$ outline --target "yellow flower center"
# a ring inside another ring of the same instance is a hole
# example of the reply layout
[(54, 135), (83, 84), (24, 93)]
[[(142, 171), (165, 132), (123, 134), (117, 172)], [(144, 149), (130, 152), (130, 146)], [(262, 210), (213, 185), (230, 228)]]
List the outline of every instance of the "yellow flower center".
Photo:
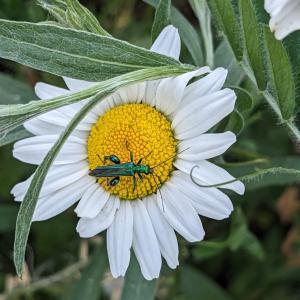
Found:
[[(156, 192), (161, 185), (168, 180), (173, 169), (173, 162), (175, 158), (177, 141), (174, 137), (171, 127), (170, 121), (161, 113), (155, 109), (145, 104), (125, 104), (111, 109), (101, 116), (92, 128), (88, 140), (88, 158), (90, 170), (93, 170), (98, 167), (109, 166), (104, 170), (100, 168), (98, 174), (104, 177), (98, 177), (98, 182), (106, 191), (117, 196), (122, 199), (133, 200), (138, 198), (142, 198)], [(110, 160), (109, 157), (113, 155), (120, 159), (120, 164), (115, 164), (116, 158)], [(129, 175), (135, 169), (136, 186), (134, 186), (134, 177)], [(152, 169), (151, 173), (144, 173), (148, 166)], [(131, 162), (131, 151), (134, 164), (123, 164)], [(107, 172), (113, 172), (112, 176), (107, 177)], [(140, 168), (136, 166), (141, 158)], [(117, 168), (112, 170), (112, 167)]]

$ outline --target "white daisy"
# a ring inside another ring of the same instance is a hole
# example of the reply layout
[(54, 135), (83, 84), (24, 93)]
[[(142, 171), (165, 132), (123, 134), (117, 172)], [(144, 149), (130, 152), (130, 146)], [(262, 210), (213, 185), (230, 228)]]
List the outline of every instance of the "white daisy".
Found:
[[(205, 235), (199, 215), (219, 220), (228, 217), (233, 209), (232, 203), (226, 194), (216, 188), (200, 188), (190, 180), (190, 172), (193, 166), (199, 166), (194, 173), (194, 178), (203, 184), (214, 184), (234, 179), (226, 171), (207, 160), (223, 153), (236, 141), (235, 134), (228, 132), (215, 134), (205, 133), (231, 112), (234, 108), (236, 97), (231, 89), (222, 89), (228, 72), (221, 67), (212, 72), (206, 67), (192, 72), (173, 78), (141, 83), (121, 89), (100, 103), (77, 127), (64, 145), (49, 172), (43, 185), (34, 215), (33, 221), (42, 221), (53, 217), (79, 201), (75, 211), (80, 218), (77, 229), (81, 237), (89, 238), (107, 229), (107, 248), (111, 271), (114, 277), (124, 276), (129, 264), (132, 247), (140, 265), (142, 273), (147, 280), (159, 277), (162, 255), (171, 269), (178, 265), (178, 247), (175, 231), (191, 242), (201, 241)], [(64, 128), (82, 105), (82, 102), (60, 108), (37, 117), (25, 123), (25, 128), (36, 136), (16, 142), (14, 146), (13, 155), (21, 161), (39, 165)], [(98, 166), (113, 165), (108, 156), (115, 155), (112, 160), (120, 159), (121, 163), (130, 162), (130, 151), (133, 155), (135, 164), (143, 157), (141, 164), (143, 168), (151, 167), (152, 174), (143, 173), (143, 180), (137, 176), (135, 190), (132, 176), (123, 176), (116, 178), (95, 178), (90, 170), (94, 170)], [(169, 25), (162, 32), (152, 46), (152, 50), (178, 59), (180, 52), (180, 40), (177, 30)], [(84, 89), (93, 83), (65, 78), (69, 91), (43, 83), (36, 84), (36, 93), (42, 99), (47, 99), (73, 91)], [(12, 191), (16, 201), (22, 201), (33, 176), (25, 181), (16, 185)], [(240, 194), (244, 194), (244, 186), (240, 181), (222, 186)], [(187, 85), (192, 77), (207, 74), (199, 80)]]
[(265, 0), (265, 10), (270, 14), (271, 18), (269, 24), (271, 31), (275, 32), (275, 36), (278, 40), (282, 40), (288, 35), (293, 32), (300, 29), (300, 0)]

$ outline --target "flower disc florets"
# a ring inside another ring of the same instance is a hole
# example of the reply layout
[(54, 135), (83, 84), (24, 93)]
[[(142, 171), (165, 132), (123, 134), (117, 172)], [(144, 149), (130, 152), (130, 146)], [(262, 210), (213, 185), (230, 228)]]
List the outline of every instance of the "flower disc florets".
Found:
[(173, 162), (175, 158), (177, 141), (174, 137), (169, 120), (161, 113), (155, 109), (145, 104), (125, 104), (111, 109), (101, 116), (91, 130), (88, 141), (88, 158), (90, 169), (92, 170), (99, 166), (114, 164), (104, 159), (105, 156), (116, 155), (122, 163), (130, 162), (130, 151), (133, 155), (135, 164), (142, 158), (141, 165), (148, 165), (152, 168), (158, 165), (153, 171), (153, 174), (146, 175), (141, 173), (143, 180), (136, 173), (136, 187), (134, 190), (133, 178), (129, 176), (120, 176), (120, 182), (113, 187), (109, 185), (109, 181), (113, 178), (101, 178), (97, 181), (104, 189), (122, 199), (127, 199), (131, 200), (144, 197), (156, 192), (163, 183), (168, 180), (173, 169)]

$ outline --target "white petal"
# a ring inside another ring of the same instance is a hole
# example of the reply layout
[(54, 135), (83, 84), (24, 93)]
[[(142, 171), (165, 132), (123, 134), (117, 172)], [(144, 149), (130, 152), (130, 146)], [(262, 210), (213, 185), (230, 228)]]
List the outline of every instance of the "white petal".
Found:
[[(197, 180), (199, 180), (199, 184), (208, 185), (221, 184), (219, 183), (230, 181), (236, 179), (227, 172), (227, 171), (207, 161), (200, 161), (196, 163), (182, 160), (183, 159), (177, 159), (174, 164), (178, 169), (184, 172), (190, 176), (191, 171), (194, 166), (199, 166), (193, 170), (193, 177)], [(245, 188), (243, 183), (239, 181), (220, 186), (221, 188), (230, 189), (241, 195), (244, 195)]]
[(138, 200), (132, 201), (133, 215), (133, 248), (137, 259), (141, 268), (142, 274), (147, 280), (151, 280), (159, 277), (161, 266), (161, 255), (158, 242), (148, 213), (142, 201)]
[(202, 78), (193, 83), (189, 84), (184, 91), (183, 99), (181, 104), (179, 108), (180, 109), (186, 105), (190, 105), (193, 101), (199, 101), (199, 98), (203, 96), (208, 95), (217, 91), (221, 90), (225, 82), (228, 72), (226, 69), (222, 68), (217, 68)]
[[(78, 180), (83, 177), (88, 176), (89, 169), (86, 161), (82, 161), (77, 163), (73, 164), (52, 166), (48, 172), (46, 176), (45, 180), (41, 188), (40, 197), (43, 197), (48, 195), (59, 190), (64, 187)], [(33, 177), (32, 174), (27, 180), (18, 184), (13, 188), (11, 192), (15, 197), (15, 201), (22, 201), (25, 195)]]
[(108, 201), (109, 197), (109, 193), (104, 190), (97, 182), (96, 184), (87, 189), (83, 195), (83, 196), (76, 208), (75, 211), (76, 212), (78, 217), (87, 218), (95, 218)]
[[(28, 121), (27, 121), (23, 124), (26, 130), (35, 135), (51, 135), (55, 134), (58, 135), (62, 133), (64, 131), (65, 127), (57, 125), (52, 124), (38, 119), (39, 118), (34, 118)], [(76, 136), (84, 140), (87, 140), (88, 135), (88, 131), (84, 131), (74, 130), (72, 133), (73, 136)]]
[(157, 109), (163, 112), (168, 115), (174, 112), (178, 108), (180, 104), (187, 84), (193, 77), (202, 75), (209, 72), (211, 70), (207, 67), (203, 67), (195, 71), (189, 72), (179, 76), (165, 79), (161, 80), (156, 93), (156, 105)]
[(151, 48), (151, 51), (166, 55), (172, 57), (176, 59), (179, 59), (180, 52), (181, 46), (180, 37), (178, 31), (174, 26), (170, 25), (166, 27), (165, 27), (154, 42)]
[(74, 91), (80, 91), (88, 88), (96, 84), (95, 82), (91, 82), (75, 79), (67, 77), (63, 77), (64, 80), (66, 84), (69, 89), (69, 90)]
[(175, 269), (179, 265), (178, 256), (178, 251), (179, 253), (177, 239), (175, 233), (173, 229), (166, 220), (159, 208), (157, 204), (157, 196), (149, 196), (144, 201), (149, 215), (160, 246), (160, 250), (167, 263), (170, 268)]
[(86, 189), (95, 184), (95, 182), (92, 178), (88, 177), (83, 177), (77, 181), (45, 197), (39, 198), (37, 204), (33, 217), (33, 221), (42, 221), (53, 217), (59, 214), (64, 211), (71, 206), (80, 199)]
[(233, 206), (228, 196), (216, 188), (203, 188), (199, 187), (192, 182), (190, 176), (186, 174), (181, 171), (174, 171), (171, 178), (170, 183), (174, 185), (190, 199), (193, 206), (196, 210), (198, 214), (214, 219), (220, 220), (228, 217), (231, 213), (233, 209)]
[(11, 193), (14, 197), (14, 199), (16, 202), (20, 202), (23, 201), (24, 196), (28, 189), (32, 180), (34, 174), (32, 174), (29, 178), (24, 181), (17, 184), (12, 188)]
[(193, 207), (188, 197), (187, 197), (179, 190), (173, 185), (168, 182), (161, 188), (162, 200), (160, 194), (158, 194), (158, 204), (163, 214), (173, 228), (188, 241), (193, 242), (202, 240), (204, 236), (204, 231), (199, 217), (197, 213)]
[(35, 92), (38, 97), (43, 100), (46, 100), (60, 96), (70, 93), (70, 91), (66, 89), (61, 88), (51, 85), (42, 82), (38, 82), (35, 86)]
[(155, 81), (150, 81), (146, 82), (145, 94), (144, 97), (143, 102), (153, 107), (154, 106), (156, 105), (156, 95), (157, 89), (161, 80), (153, 80)]
[[(73, 117), (69, 116), (62, 112), (63, 111), (58, 109), (56, 110), (52, 110), (48, 112), (38, 116), (37, 119), (46, 122), (56, 125), (64, 127), (67, 127), (72, 118)], [(91, 127), (91, 123), (88, 123), (84, 121), (81, 121), (76, 128), (78, 130), (84, 130), (89, 131)]]
[(236, 99), (236, 96), (233, 90), (225, 89), (199, 98), (199, 101), (195, 101), (189, 105), (187, 105), (180, 110), (176, 112), (176, 113), (172, 122), (172, 127), (175, 131), (176, 138), (181, 140), (191, 138), (199, 135), (205, 132), (215, 125), (220, 121), (226, 116), (233, 111)]
[(236, 142), (236, 136), (231, 132), (224, 132), (226, 133), (203, 134), (197, 137), (190, 139), (184, 140), (179, 143), (179, 150), (178, 157), (185, 160), (196, 161), (212, 158), (222, 154), (234, 143)]
[(274, 1), (265, 0), (265, 7), (266, 11), (270, 14), (271, 18), (269, 24), (271, 31), (275, 31), (275, 37), (280, 40), (284, 38), (291, 33), (296, 30), (300, 30), (300, 5), (299, 1), (291, 0), (272, 0)]
[(133, 214), (131, 206), (129, 201), (121, 201), (120, 207), (118, 211), (116, 212), (114, 220), (112, 224), (107, 231), (107, 249), (111, 272), (114, 277), (124, 276), (129, 265), (130, 259), (130, 249), (132, 244), (133, 236)]
[(87, 175), (89, 171), (88, 165), (86, 161), (83, 161), (73, 164), (53, 166), (50, 169), (47, 175), (41, 191), (41, 197), (49, 194), (56, 191), (77, 180)]
[(121, 100), (122, 103), (139, 103), (141, 102), (143, 98), (145, 93), (146, 84), (147, 83), (143, 82), (141, 83), (140, 83), (124, 87), (119, 89), (114, 95), (114, 99), (121, 99), (116, 101), (118, 102)]
[[(58, 135), (43, 135), (41, 136), (37, 136), (24, 139), (19, 141), (14, 144), (13, 155), (16, 158), (24, 162), (39, 165), (43, 160), (47, 154), (59, 137)], [(78, 162), (86, 158), (87, 157), (86, 148), (86, 142), (74, 136), (70, 136), (67, 141), (63, 146), (55, 160), (53, 164), (55, 165), (62, 164), (66, 164)]]
[(114, 219), (116, 211), (119, 208), (120, 204), (120, 200), (116, 197), (111, 195), (104, 207), (96, 217), (92, 219), (88, 218), (81, 218), (78, 223), (76, 229), (80, 236), (84, 238), (88, 238), (92, 237), (106, 229), (111, 225)]

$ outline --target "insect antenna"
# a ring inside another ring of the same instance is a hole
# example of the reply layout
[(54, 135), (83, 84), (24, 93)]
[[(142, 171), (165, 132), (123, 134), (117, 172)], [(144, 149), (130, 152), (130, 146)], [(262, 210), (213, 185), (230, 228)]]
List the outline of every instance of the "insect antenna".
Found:
[(162, 162), (161, 162), (150, 169), (152, 170), (157, 167), (164, 164), (168, 161), (176, 157), (177, 155), (182, 153), (188, 150), (189, 149), (191, 148), (189, 147), (175, 154), (174, 156), (170, 157), (169, 158)]
[(163, 199), (162, 194), (159, 188), (159, 184), (157, 182), (155, 177), (153, 173), (150, 173), (157, 187), (157, 191), (158, 191), (161, 197), (162, 203), (163, 212), (165, 212), (164, 206), (164, 202)]
[(145, 156), (139, 159), (138, 163), (136, 164), (139, 165), (142, 161), (143, 160), (144, 160), (148, 158), (153, 152), (153, 150), (151, 151)]
[(103, 164), (104, 166), (105, 163), (101, 158), (99, 154), (97, 154), (97, 155), (99, 159)]

